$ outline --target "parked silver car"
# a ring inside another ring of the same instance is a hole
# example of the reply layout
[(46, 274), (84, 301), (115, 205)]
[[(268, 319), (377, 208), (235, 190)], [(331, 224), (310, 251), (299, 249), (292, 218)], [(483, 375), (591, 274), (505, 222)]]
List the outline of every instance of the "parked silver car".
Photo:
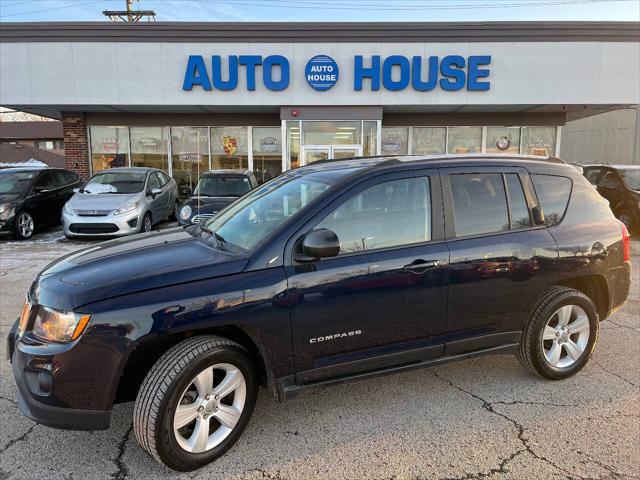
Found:
[(115, 168), (98, 173), (79, 189), (65, 205), (62, 214), (62, 221), (65, 235), (70, 238), (85, 236), (122, 236), (135, 233), (151, 231), (153, 225), (171, 216), (175, 216), (179, 208), (177, 183), (159, 169), (137, 167), (139, 168)]

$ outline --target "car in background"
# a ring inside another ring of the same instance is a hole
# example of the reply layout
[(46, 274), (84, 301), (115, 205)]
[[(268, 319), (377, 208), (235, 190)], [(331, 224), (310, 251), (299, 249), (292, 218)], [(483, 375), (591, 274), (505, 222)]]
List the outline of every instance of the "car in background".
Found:
[(248, 170), (214, 170), (205, 173), (200, 177), (191, 197), (184, 203), (179, 212), (178, 221), (180, 225), (186, 225), (197, 224), (212, 217), (234, 201), (258, 186), (258, 182), (252, 172)]
[(64, 233), (69, 239), (85, 236), (104, 236), (113, 237), (151, 231), (154, 225), (176, 214), (178, 210), (178, 191), (176, 182), (159, 169), (142, 167), (114, 168), (95, 174), (65, 205), (62, 214)]
[(630, 232), (638, 233), (640, 229), (640, 166), (636, 165), (587, 165), (583, 166), (583, 174), (596, 188), (601, 195), (608, 200), (611, 208), (617, 218), (624, 223)]
[(43, 227), (52, 225), (59, 224), (64, 204), (73, 196), (74, 190), (82, 184), (81, 178), (75, 173), (62, 169), (35, 167), (24, 167), (0, 169), (0, 232), (8, 232), (16, 239), (24, 240), (31, 238), (35, 231)]

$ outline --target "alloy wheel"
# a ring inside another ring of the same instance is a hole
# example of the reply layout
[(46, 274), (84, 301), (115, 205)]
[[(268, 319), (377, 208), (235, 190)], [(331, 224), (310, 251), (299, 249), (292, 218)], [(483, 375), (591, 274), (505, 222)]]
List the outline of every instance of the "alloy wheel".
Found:
[(586, 312), (578, 305), (566, 305), (561, 307), (553, 313), (547, 322), (542, 334), (542, 348), (545, 359), (552, 366), (558, 368), (565, 368), (574, 364), (583, 354), (587, 346), (590, 335), (590, 322)]
[(211, 450), (221, 443), (232, 432), (239, 420), (244, 408), (247, 390), (246, 382), (241, 370), (227, 362), (210, 366), (199, 373), (190, 383), (180, 398), (175, 413), (173, 422), (174, 434), (179, 445), (185, 450), (192, 453), (201, 453)]
[(34, 231), (34, 221), (29, 213), (24, 212), (19, 214), (17, 224), (18, 232), (23, 238), (27, 238), (31, 237)]

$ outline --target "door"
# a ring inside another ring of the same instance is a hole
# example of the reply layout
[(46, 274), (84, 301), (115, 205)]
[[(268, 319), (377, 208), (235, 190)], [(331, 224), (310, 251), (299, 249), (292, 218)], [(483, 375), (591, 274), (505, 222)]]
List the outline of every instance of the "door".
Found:
[(151, 199), (151, 210), (153, 223), (157, 223), (164, 218), (166, 210), (167, 196), (167, 192), (162, 192), (154, 196), (151, 192), (155, 189), (161, 189), (161, 183), (157, 172), (151, 172), (148, 181), (147, 193)]
[(56, 223), (60, 220), (60, 214), (62, 206), (59, 191), (59, 187), (53, 172), (42, 172), (34, 184), (28, 198), (29, 200), (27, 208), (30, 210), (36, 222), (36, 225)]
[(532, 221), (531, 210), (537, 203), (529, 176), (524, 169), (471, 168), (441, 169), (450, 259), (450, 280), (447, 330), (450, 340), (444, 353), (452, 354), (516, 342), (534, 304), (541, 293), (553, 283), (557, 250), (555, 242), (544, 226), (535, 226)]
[(314, 162), (323, 160), (332, 159), (348, 158), (362, 156), (362, 147), (359, 145), (328, 145), (324, 146), (302, 146), (303, 156), (302, 154), (303, 165), (307, 165)]
[(610, 206), (613, 212), (617, 214), (620, 207), (624, 202), (624, 188), (618, 173), (612, 169), (605, 169), (597, 181), (597, 189), (600, 194), (609, 201)]
[(291, 309), (297, 377), (298, 384), (309, 383), (327, 378), (408, 363), (439, 356), (443, 348), (441, 344), (446, 322), (448, 275), (448, 251), (443, 238), (442, 213), (439, 177), (434, 170), (384, 175), (366, 181), (337, 197), (291, 240), (296, 246), (307, 231), (317, 228), (327, 228), (334, 231), (340, 240), (341, 250), (339, 256), (309, 263), (292, 263), (287, 269), (289, 288), (296, 300)]

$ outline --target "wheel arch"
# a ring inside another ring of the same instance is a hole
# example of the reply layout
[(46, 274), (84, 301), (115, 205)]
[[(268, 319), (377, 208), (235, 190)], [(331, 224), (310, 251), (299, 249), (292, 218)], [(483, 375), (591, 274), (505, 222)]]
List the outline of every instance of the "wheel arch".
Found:
[(266, 387), (272, 394), (276, 395), (275, 383), (268, 359), (259, 341), (255, 339), (252, 335), (240, 327), (231, 325), (208, 328), (158, 336), (145, 339), (136, 345), (129, 353), (121, 369), (114, 395), (114, 404), (135, 400), (138, 392), (146, 374), (154, 363), (168, 350), (175, 345), (188, 338), (203, 335), (217, 335), (233, 341), (246, 349), (256, 368), (259, 385)]
[(562, 286), (575, 289), (583, 293), (589, 297), (596, 307), (598, 315), (600, 321), (604, 320), (607, 316), (609, 311), (609, 291), (606, 278), (601, 275), (593, 274), (563, 280), (556, 283), (557, 286)]

